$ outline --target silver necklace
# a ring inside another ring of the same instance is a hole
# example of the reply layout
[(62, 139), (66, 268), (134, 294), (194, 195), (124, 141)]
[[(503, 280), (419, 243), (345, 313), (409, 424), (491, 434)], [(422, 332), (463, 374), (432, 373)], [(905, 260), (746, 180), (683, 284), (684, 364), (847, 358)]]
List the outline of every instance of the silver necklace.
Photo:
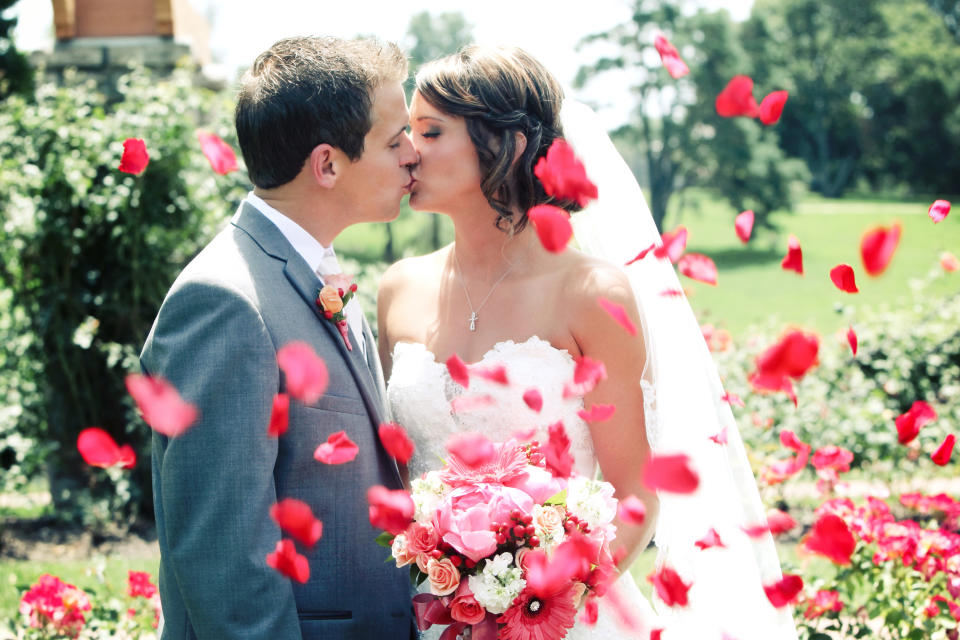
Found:
[(464, 291), (467, 303), (470, 308), (471, 314), (469, 318), (469, 329), (472, 333), (476, 331), (476, 324), (479, 318), (479, 312), (497, 287), (510, 272), (514, 265), (511, 263), (501, 276), (497, 280), (484, 298), (475, 309), (473, 305), (462, 275), (462, 271), (455, 249), (453, 252), (458, 279)]

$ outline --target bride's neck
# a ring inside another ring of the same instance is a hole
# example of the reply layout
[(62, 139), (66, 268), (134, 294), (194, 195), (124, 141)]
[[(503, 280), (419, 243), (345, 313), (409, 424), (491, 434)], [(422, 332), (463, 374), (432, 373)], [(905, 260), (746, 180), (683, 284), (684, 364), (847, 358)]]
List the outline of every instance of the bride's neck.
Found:
[(515, 268), (532, 258), (537, 240), (535, 233), (528, 227), (522, 231), (514, 234), (502, 231), (494, 225), (495, 213), (488, 215), (464, 216), (454, 220), (455, 240), (452, 251), (462, 271), (472, 279), (490, 280), (499, 277), (510, 264)]

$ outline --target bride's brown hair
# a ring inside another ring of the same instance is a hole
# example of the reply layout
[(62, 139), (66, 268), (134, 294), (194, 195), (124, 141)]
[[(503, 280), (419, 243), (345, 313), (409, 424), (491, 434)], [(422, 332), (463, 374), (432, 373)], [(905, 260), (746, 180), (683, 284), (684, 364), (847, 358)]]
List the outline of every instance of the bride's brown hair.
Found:
[[(477, 151), (482, 177), (481, 190), (497, 213), (496, 227), (507, 232), (519, 232), (527, 225), (527, 209), (536, 205), (550, 203), (573, 212), (579, 208), (575, 203), (557, 200), (547, 195), (534, 173), (536, 162), (543, 157), (555, 139), (563, 136), (560, 119), (564, 91), (552, 74), (534, 58), (520, 48), (492, 48), (470, 45), (453, 55), (433, 61), (422, 67), (416, 77), (416, 89), (427, 102), (444, 113), (465, 119), (468, 133)], [(517, 159), (517, 133), (523, 133), (527, 145)]]

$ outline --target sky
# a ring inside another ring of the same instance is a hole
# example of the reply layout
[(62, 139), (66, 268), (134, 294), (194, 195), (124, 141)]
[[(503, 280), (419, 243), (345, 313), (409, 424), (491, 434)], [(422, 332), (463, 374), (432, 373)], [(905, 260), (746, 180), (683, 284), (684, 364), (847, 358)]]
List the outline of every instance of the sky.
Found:
[[(258, 54), (280, 38), (295, 35), (331, 35), (343, 37), (370, 34), (403, 44), (411, 16), (424, 10), (436, 13), (459, 10), (472, 26), (475, 41), (484, 44), (521, 46), (547, 66), (566, 87), (570, 86), (578, 68), (587, 60), (575, 51), (575, 44), (586, 35), (606, 30), (630, 19), (629, 0), (590, 0), (583, 2), (564, 0), (418, 0), (407, 2), (392, 0), (189, 0), (211, 23), (211, 48), (219, 65), (210, 71), (215, 75), (232, 78), (236, 69), (247, 67)], [(15, 37), (20, 50), (49, 49), (52, 45), (52, 2), (48, 0), (21, 0), (10, 11), (20, 17)], [(592, 83), (583, 91), (569, 91), (576, 97), (598, 104), (607, 104), (606, 117), (619, 123), (625, 115), (616, 106), (630, 103), (624, 83), (612, 76)], [(747, 17), (754, 0), (690, 0), (695, 4), (712, 9), (726, 8), (736, 21)]]

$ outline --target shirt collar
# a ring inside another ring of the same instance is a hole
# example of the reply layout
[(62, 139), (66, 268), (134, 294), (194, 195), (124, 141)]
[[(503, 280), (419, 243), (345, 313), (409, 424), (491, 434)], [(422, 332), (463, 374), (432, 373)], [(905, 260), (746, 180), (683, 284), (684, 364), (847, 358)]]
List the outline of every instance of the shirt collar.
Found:
[(279, 230), (297, 252), (314, 272), (319, 269), (323, 260), (330, 257), (335, 257), (333, 246), (324, 246), (320, 242), (293, 220), (271, 206), (251, 191), (247, 195), (245, 200), (271, 221)]

